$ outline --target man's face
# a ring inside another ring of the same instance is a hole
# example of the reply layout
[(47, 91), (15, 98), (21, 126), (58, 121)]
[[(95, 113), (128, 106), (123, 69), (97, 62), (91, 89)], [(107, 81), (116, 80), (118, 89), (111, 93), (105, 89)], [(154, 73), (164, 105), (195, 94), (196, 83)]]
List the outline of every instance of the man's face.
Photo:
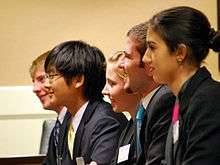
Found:
[(125, 80), (125, 82), (124, 89), (129, 93), (144, 93), (145, 88), (146, 90), (146, 85), (147, 85), (150, 78), (145, 69), (140, 65), (141, 61), (141, 56), (136, 47), (137, 45), (137, 44), (132, 37), (127, 37), (125, 47), (125, 56), (122, 62), (122, 66), (127, 74), (128, 74), (128, 76)]
[(48, 81), (49, 82), (45, 83), (45, 87), (48, 89), (50, 98), (50, 104), (57, 107), (64, 106), (68, 106), (68, 104), (70, 100), (74, 100), (73, 97), (75, 96), (74, 91), (75, 90), (72, 90), (71, 86), (72, 85), (68, 86), (63, 76), (59, 73), (53, 68), (47, 72)]
[(37, 72), (36, 70), (32, 76), (33, 86), (33, 91), (37, 96), (41, 102), (44, 109), (53, 109), (53, 107), (51, 107), (50, 100), (49, 92), (48, 89), (45, 88), (44, 85), (46, 83), (45, 72), (42, 70), (37, 70)]

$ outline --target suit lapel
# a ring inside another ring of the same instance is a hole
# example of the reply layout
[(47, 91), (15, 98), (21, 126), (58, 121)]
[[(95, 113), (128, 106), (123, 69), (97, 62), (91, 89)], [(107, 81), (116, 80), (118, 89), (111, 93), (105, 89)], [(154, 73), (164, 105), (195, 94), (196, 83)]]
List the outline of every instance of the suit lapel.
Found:
[(98, 104), (98, 102), (96, 101), (89, 101), (89, 103), (85, 110), (85, 111), (81, 120), (78, 128), (76, 133), (74, 145), (74, 151), (73, 153), (74, 157), (78, 157), (80, 154), (81, 140), (82, 142), (81, 138), (83, 137), (84, 131), (85, 126), (90, 119), (94, 112), (96, 107)]
[(66, 148), (65, 142), (66, 142), (68, 138), (67, 139), (68, 127), (71, 121), (71, 117), (72, 117), (71, 113), (67, 111), (64, 117), (63, 123), (62, 123), (60, 131), (59, 140), (60, 140), (59, 145), (59, 150), (61, 151), (59, 151), (63, 158), (64, 154), (66, 154), (66, 151), (68, 151)]

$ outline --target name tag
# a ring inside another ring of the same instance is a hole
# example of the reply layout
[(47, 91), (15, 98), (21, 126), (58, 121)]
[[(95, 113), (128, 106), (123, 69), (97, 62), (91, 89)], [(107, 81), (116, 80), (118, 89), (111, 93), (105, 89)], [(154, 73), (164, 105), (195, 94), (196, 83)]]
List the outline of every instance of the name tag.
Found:
[(117, 163), (118, 163), (128, 160), (129, 152), (130, 148), (130, 144), (123, 146), (119, 148), (119, 151)]
[(83, 157), (76, 157), (76, 161), (77, 165), (85, 165), (85, 163)]
[(179, 120), (178, 120), (174, 123), (173, 128), (173, 144), (174, 144), (178, 141), (179, 137)]

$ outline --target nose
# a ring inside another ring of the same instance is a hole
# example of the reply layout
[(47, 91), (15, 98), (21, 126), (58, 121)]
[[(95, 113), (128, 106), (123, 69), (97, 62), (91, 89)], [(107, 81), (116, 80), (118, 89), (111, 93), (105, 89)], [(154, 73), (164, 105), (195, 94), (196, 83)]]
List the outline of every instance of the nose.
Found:
[(102, 94), (105, 95), (109, 95), (109, 91), (107, 85), (107, 83), (106, 83), (102, 91)]
[(35, 93), (39, 92), (41, 87), (40, 86), (38, 82), (34, 82), (32, 91)]
[(143, 63), (148, 64), (150, 64), (152, 62), (151, 55), (150, 51), (147, 49), (142, 59)]

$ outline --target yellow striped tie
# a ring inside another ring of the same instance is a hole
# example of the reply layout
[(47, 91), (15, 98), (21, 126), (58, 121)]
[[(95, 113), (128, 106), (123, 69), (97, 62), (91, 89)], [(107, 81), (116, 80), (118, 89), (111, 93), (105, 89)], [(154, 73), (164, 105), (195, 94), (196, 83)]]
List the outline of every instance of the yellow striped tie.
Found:
[(75, 134), (72, 124), (70, 124), (68, 132), (68, 146), (71, 158), (72, 160), (73, 158), (73, 150), (74, 144)]

